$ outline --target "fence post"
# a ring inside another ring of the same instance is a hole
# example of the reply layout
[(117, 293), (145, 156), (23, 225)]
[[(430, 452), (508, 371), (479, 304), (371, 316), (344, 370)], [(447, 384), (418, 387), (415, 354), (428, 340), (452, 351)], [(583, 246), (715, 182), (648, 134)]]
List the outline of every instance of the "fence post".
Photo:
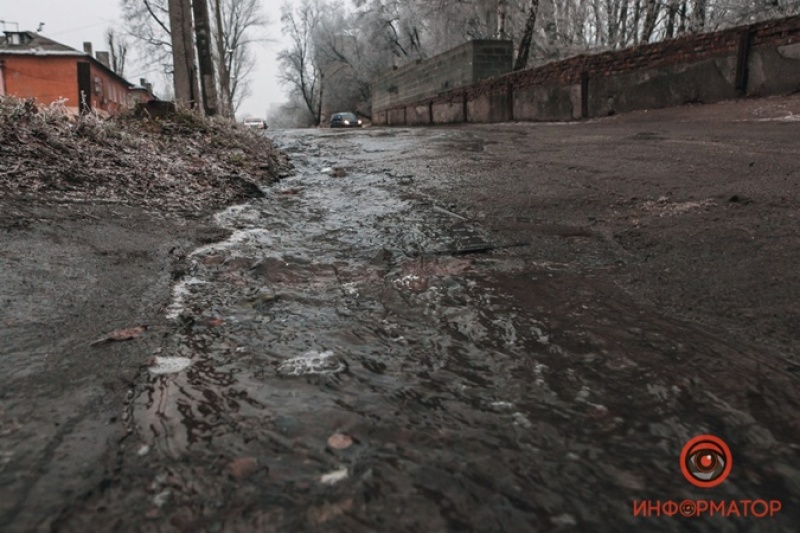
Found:
[(735, 89), (738, 96), (747, 96), (748, 71), (748, 67), (751, 45), (751, 37), (752, 33), (750, 27), (740, 32), (737, 53), (737, 63), (735, 83)]
[(580, 76), (581, 88), (581, 117), (586, 119), (589, 115), (589, 97), (588, 93), (589, 91), (589, 77), (587, 71), (583, 71)]
[(463, 97), (462, 102), (462, 110), (463, 120), (464, 122), (468, 122), (468, 111), (467, 98), (467, 94), (466, 89), (462, 94)]
[(513, 111), (514, 107), (514, 103), (513, 84), (509, 82), (507, 85), (506, 93), (507, 101), (507, 121), (514, 121), (514, 113)]
[(433, 101), (430, 101), (428, 105), (429, 123), (429, 125), (432, 125), (434, 123), (433, 120)]

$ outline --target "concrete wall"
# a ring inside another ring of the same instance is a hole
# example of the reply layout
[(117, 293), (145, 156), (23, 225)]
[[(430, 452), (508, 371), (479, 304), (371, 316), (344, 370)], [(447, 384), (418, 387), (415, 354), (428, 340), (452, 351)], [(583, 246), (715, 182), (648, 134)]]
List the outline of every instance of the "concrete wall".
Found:
[[(413, 124), (464, 122), (537, 121), (558, 121), (600, 116), (639, 109), (667, 107), (692, 102), (712, 102), (744, 96), (762, 96), (800, 91), (800, 17), (791, 17), (723, 31), (689, 36), (614, 52), (578, 56), (532, 69), (494, 77), (459, 88), (383, 107), (374, 104), (374, 123), (381, 124), (389, 109), (431, 108), (426, 123), (424, 113), (413, 112)], [(404, 121), (393, 124), (410, 124), (407, 112)], [(413, 69), (408, 69), (404, 74), (411, 78)]]
[(372, 98), (373, 114), (385, 109), (419, 101), (449, 90), (469, 85), (484, 79), (510, 72), (512, 64), (513, 44), (509, 41), (475, 40), (426, 60), (421, 60), (382, 74), (372, 80)]
[(519, 89), (514, 92), (512, 116), (514, 120), (525, 121), (555, 121), (581, 118), (581, 84), (568, 84), (564, 85), (546, 84), (537, 86), (531, 86)]

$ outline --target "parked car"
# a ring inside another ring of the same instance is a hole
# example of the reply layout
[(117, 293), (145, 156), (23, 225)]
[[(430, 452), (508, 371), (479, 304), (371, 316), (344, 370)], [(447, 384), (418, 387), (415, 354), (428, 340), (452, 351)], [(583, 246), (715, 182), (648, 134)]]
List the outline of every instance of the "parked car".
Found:
[(243, 123), (247, 126), (252, 128), (261, 129), (268, 129), (267, 123), (263, 120), (255, 117), (251, 117), (245, 119)]
[(330, 122), (330, 128), (345, 128), (362, 127), (363, 125), (362, 121), (354, 113), (344, 112), (342, 113), (336, 113), (332, 115)]

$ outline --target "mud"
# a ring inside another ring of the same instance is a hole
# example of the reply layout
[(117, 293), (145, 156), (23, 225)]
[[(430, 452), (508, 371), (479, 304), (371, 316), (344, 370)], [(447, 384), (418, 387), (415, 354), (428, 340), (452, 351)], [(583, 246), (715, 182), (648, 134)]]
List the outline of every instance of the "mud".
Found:
[[(264, 190), (265, 196), (217, 214), (205, 230), (132, 214), (129, 222), (99, 211), (66, 215), (68, 206), (8, 219), (3, 240), (3, 343), (0, 525), (11, 531), (303, 531), (627, 531), (793, 531), (800, 516), (800, 451), (797, 305), (800, 288), (794, 270), (800, 250), (797, 228), (799, 124), (787, 118), (800, 111), (800, 99), (786, 98), (637, 114), (572, 125), (503, 124), (449, 128), (278, 132), (275, 140), (293, 158), (296, 174)], [(632, 517), (633, 500), (780, 499), (784, 509), (771, 519)], [(718, 435), (729, 443), (734, 460), (730, 478), (714, 489), (696, 489), (681, 476), (678, 457), (685, 441), (702, 432)], [(85, 347), (104, 332), (141, 323), (151, 324), (143, 338), (92, 348)]]

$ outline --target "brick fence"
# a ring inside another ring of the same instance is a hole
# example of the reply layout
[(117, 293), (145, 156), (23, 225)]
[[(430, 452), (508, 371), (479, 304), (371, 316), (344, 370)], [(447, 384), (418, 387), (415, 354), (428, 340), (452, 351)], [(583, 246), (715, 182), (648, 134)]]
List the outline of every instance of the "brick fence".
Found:
[[(556, 120), (569, 120), (641, 109), (665, 107), (693, 102), (712, 102), (744, 96), (762, 96), (800, 91), (800, 17), (792, 17), (709, 33), (693, 35), (611, 52), (581, 55), (532, 69), (505, 74), (460, 87), (394, 103), (384, 100), (373, 100), (373, 124), (404, 125), (461, 122), (482, 122)], [(413, 78), (413, 64), (403, 72), (407, 79)]]

